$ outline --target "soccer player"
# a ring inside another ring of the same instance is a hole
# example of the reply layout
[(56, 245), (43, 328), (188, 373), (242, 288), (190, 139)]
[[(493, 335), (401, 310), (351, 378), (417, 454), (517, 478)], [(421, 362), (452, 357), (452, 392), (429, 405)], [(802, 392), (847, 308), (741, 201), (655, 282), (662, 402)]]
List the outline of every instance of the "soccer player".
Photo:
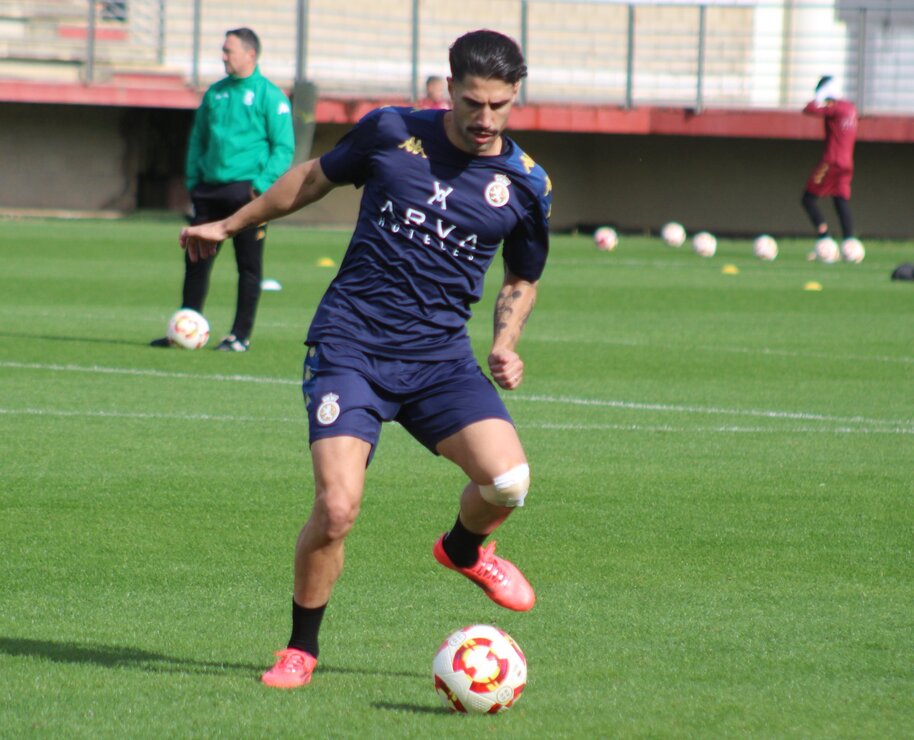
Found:
[(419, 103), (420, 107), (432, 109), (449, 109), (450, 105), (446, 93), (446, 82), (444, 78), (433, 74), (426, 79), (426, 92), (425, 96)]
[(303, 385), (315, 482), (314, 507), (295, 544), (292, 637), (262, 681), (269, 686), (291, 688), (308, 684), (318, 659), (318, 628), (343, 564), (344, 542), (359, 513), (367, 469), (376, 447), (382, 422), (396, 420), (425, 447), (457, 464), (467, 476), (454, 526), (434, 543), (433, 556), (441, 565), (467, 577), (498, 605), (522, 612), (534, 607), (534, 591), (518, 568), (482, 543), (524, 501), (529, 485), (529, 464), (511, 419), (497, 392), (475, 360), (466, 330), (471, 305), (481, 298), (485, 273), (503, 242), (504, 278), (495, 306), (493, 339), (487, 362), (492, 379), (504, 390), (515, 390), (523, 380), (525, 365), (515, 348), (533, 307), (548, 248), (551, 184), (544, 170), (503, 133), (527, 67), (515, 41), (494, 31), (480, 30), (461, 35), (449, 49), (451, 111), (385, 107), (367, 114), (328, 154), (291, 168), (271, 189), (223, 221), (183, 229), (180, 240), (190, 260), (207, 259), (220, 242), (252, 224), (286, 215), (315, 201), (346, 182), (364, 188), (357, 223), (343, 262), (321, 301), (308, 333)]
[[(198, 224), (226, 217), (267, 189), (288, 169), (294, 155), (294, 137), (290, 101), (279, 88), (260, 73), (257, 62), (261, 48), (259, 39), (252, 29), (239, 28), (227, 31), (222, 50), (222, 59), (227, 76), (208, 89), (195, 115), (186, 157), (186, 183), (193, 202), (193, 223)], [(239, 352), (248, 350), (261, 290), (266, 222), (260, 221), (232, 235), (238, 275), (236, 311), (231, 331), (217, 346), (217, 350)], [(181, 306), (202, 312), (209, 285), (212, 260), (193, 262), (186, 258)], [(164, 337), (150, 341), (151, 346), (168, 347), (171, 343)]]
[(853, 220), (849, 202), (851, 197), (851, 186), (854, 165), (853, 154), (857, 130), (857, 109), (851, 101), (841, 99), (837, 84), (831, 76), (824, 76), (818, 82), (815, 92), (815, 98), (805, 106), (803, 113), (824, 118), (825, 126), (825, 144), (822, 158), (808, 178), (802, 200), (802, 204), (816, 230), (818, 240), (829, 236), (827, 224), (818, 205), (818, 197), (832, 196), (845, 240), (854, 237)]

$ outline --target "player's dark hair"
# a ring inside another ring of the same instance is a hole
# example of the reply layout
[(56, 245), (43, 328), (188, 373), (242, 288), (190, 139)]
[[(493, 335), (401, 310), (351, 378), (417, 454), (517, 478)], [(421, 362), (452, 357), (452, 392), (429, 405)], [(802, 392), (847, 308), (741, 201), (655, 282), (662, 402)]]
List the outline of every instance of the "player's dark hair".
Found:
[(514, 40), (500, 33), (490, 30), (477, 30), (465, 34), (457, 39), (450, 48), (449, 59), (452, 79), (460, 82), (467, 76), (501, 80), (510, 84), (515, 84), (527, 76), (527, 69), (522, 52)]
[(255, 32), (249, 28), (245, 27), (233, 29), (226, 32), (226, 36), (234, 36), (238, 38), (246, 48), (254, 50), (255, 56), (259, 58), (261, 51), (261, 43), (259, 38)]

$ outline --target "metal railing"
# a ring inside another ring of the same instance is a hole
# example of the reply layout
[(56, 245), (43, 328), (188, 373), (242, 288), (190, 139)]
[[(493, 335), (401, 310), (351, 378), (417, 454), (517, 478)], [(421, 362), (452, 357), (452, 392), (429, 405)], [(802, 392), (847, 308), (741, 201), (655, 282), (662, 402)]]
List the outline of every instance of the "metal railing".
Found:
[[(806, 102), (818, 77), (832, 73), (863, 112), (914, 113), (914, 0), (837, 1), (832, 4), (726, 2), (610, 2), (598, 0), (397, 0), (259, 0), (30, 0), (0, 0), (0, 75), (15, 74), (15, 62), (27, 59), (67, 62), (79, 67), (81, 79), (88, 84), (103, 81), (110, 72), (127, 68), (161, 69), (179, 73), (193, 86), (203, 86), (223, 76), (220, 50), (225, 29), (245, 25), (255, 29), (263, 40), (262, 71), (281, 85), (305, 78), (315, 82), (323, 95), (418, 98), (422, 81), (430, 74), (447, 74), (447, 45), (461, 33), (480, 26), (480, 21), (517, 39), (524, 49), (531, 73), (523, 88), (524, 102), (582, 103), (623, 106), (658, 105), (693, 108), (795, 108)], [(60, 33), (59, 28), (84, 28), (84, 33)]]

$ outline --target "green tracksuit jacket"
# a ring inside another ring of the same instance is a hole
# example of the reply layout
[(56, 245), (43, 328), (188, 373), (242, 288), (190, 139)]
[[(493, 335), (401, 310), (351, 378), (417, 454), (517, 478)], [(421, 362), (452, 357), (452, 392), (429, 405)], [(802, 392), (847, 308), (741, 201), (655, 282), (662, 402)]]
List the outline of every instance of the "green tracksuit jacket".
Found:
[(188, 146), (186, 165), (186, 184), (189, 192), (199, 183), (220, 184), (250, 180), (255, 191), (262, 194), (290, 167), (294, 152), (293, 122), (290, 102), (281, 90), (261, 74), (258, 68), (247, 78), (227, 77), (213, 84), (206, 92), (195, 116)]

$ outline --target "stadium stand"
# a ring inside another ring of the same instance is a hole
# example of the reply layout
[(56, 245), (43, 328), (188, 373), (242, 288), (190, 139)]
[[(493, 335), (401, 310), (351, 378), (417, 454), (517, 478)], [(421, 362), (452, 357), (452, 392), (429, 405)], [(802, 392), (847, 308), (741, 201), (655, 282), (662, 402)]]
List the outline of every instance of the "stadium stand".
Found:
[[(225, 29), (248, 24), (261, 34), (266, 52), (260, 63), (264, 73), (288, 89), (302, 76), (318, 87), (316, 152), (327, 146), (366, 111), (383, 103), (407, 103), (419, 97), (421, 83), (430, 74), (446, 74), (446, 47), (455, 36), (482, 23), (520, 39), (532, 71), (511, 122), (520, 139), (534, 143), (541, 157), (556, 159), (552, 169), (574, 180), (592, 169), (595, 153), (618, 167), (628, 159), (616, 149), (625, 136), (654, 151), (674, 150), (679, 137), (692, 137), (691, 150), (717, 151), (716, 139), (726, 139), (748, 166), (771, 169), (772, 155), (744, 142), (776, 140), (814, 150), (821, 136), (821, 124), (799, 114), (820, 74), (835, 74), (863, 114), (858, 141), (878, 145), (914, 141), (914, 11), (901, 4), (883, 7), (878, 0), (835, 0), (834, 4), (715, 2), (618, 3), (595, 0), (463, 0), (459, 3), (361, 0), (310, 0), (301, 3), (275, 0), (0, 0), (0, 117), (7, 124), (0, 137), (15, 142), (21, 157), (60, 147), (48, 161), (67, 160), (74, 140), (99, 174), (96, 194), (79, 187), (48, 188), (46, 181), (0, 186), (0, 208), (126, 208), (179, 203), (180, 157), (176, 154), (203, 89), (223, 74), (218, 52)], [(566, 202), (557, 194), (555, 210), (557, 226), (604, 220), (588, 191)], [(714, 187), (713, 163), (698, 160), (676, 175), (677, 162), (657, 164), (681, 192), (696, 178)], [(53, 106), (65, 106), (72, 141), (37, 137), (36, 116), (58, 118)], [(653, 228), (644, 215), (634, 215), (621, 226)], [(783, 229), (800, 228), (802, 214), (782, 217)], [(720, 207), (707, 212), (717, 223), (727, 221)], [(879, 215), (880, 226), (891, 232), (893, 218)], [(804, 171), (814, 153), (797, 158)], [(630, 215), (639, 210), (622, 194)], [(328, 211), (314, 217), (340, 219)], [(297, 6), (308, 8), (300, 19)]]

